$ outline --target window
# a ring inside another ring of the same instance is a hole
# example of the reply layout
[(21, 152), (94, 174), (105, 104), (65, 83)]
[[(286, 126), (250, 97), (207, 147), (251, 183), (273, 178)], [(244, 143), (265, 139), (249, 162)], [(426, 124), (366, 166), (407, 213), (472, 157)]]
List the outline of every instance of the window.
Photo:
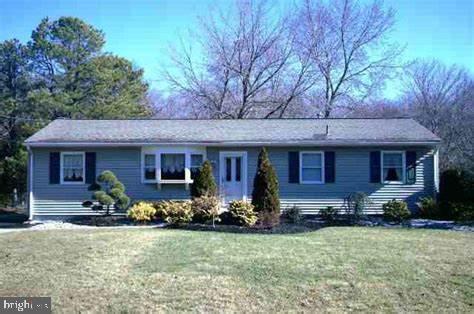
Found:
[(144, 179), (153, 181), (156, 180), (156, 155), (154, 154), (145, 154), (144, 157)]
[(161, 180), (185, 180), (185, 153), (162, 153), (161, 156)]
[(300, 183), (307, 183), (312, 184), (323, 183), (324, 173), (324, 156), (323, 152), (300, 152)]
[(232, 161), (231, 157), (226, 157), (226, 181), (229, 182), (232, 180)]
[(226, 157), (225, 160), (225, 181), (228, 182), (234, 181), (236, 182), (240, 182), (241, 180), (242, 172), (241, 174), (242, 166), (242, 157)]
[(405, 172), (404, 166), (405, 162), (405, 157), (404, 152), (393, 152), (387, 151), (389, 152), (382, 152), (382, 178), (385, 183), (392, 182), (404, 182)]
[(73, 152), (69, 153), (61, 153), (61, 183), (85, 183), (85, 160), (83, 152)]
[(203, 155), (201, 154), (191, 154), (191, 164), (190, 168), (191, 174), (191, 179), (195, 179), (195, 178), (199, 172), (203, 162)]
[(241, 159), (242, 159), (241, 157), (237, 157), (235, 158), (236, 166), (236, 176), (235, 180), (238, 182), (242, 181), (241, 180)]
[(205, 150), (202, 148), (196, 149), (192, 149), (181, 147), (165, 148), (161, 147), (151, 148), (148, 147), (142, 150), (142, 178), (143, 183), (172, 184), (190, 184), (199, 172), (205, 157)]

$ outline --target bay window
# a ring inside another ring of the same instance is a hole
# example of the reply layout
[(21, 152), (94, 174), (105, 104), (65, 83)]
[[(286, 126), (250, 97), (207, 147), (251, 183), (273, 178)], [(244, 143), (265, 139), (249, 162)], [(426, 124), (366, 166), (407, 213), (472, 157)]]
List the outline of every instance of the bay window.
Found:
[(158, 148), (154, 149), (144, 149), (142, 155), (142, 174), (144, 183), (173, 184), (187, 184), (192, 183), (199, 171), (204, 159), (204, 154), (200, 148), (199, 150), (178, 148), (174, 149), (163, 149)]

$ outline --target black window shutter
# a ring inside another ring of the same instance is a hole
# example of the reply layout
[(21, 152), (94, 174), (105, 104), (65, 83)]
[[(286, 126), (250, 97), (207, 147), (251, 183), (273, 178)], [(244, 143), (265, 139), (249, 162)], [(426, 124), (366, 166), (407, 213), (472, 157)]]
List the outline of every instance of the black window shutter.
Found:
[(370, 182), (373, 183), (380, 183), (381, 181), (381, 155), (380, 151), (374, 151), (370, 152)]
[(96, 179), (96, 153), (94, 152), (86, 152), (85, 155), (85, 164), (86, 168), (85, 171), (86, 183), (89, 184), (95, 183)]
[(299, 152), (289, 152), (288, 157), (288, 163), (289, 169), (288, 167), (289, 179), (289, 183), (299, 183)]
[(60, 153), (58, 152), (50, 152), (49, 165), (49, 183), (52, 184), (59, 184), (60, 182)]
[(407, 151), (406, 154), (406, 178), (407, 184), (414, 184), (416, 180), (416, 151)]
[(335, 181), (335, 152), (326, 151), (324, 156), (325, 168), (325, 183), (334, 183)]

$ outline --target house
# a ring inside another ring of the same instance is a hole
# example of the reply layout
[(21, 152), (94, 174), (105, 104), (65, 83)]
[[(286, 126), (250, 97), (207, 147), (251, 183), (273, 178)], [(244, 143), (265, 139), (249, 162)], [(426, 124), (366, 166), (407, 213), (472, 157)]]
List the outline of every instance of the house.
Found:
[(373, 201), (367, 209), (368, 215), (381, 213), (382, 204), (392, 199), (405, 200), (414, 211), (418, 200), (421, 196), (432, 196), (438, 188), (438, 152), (439, 138), (412, 119), (278, 119), (220, 120), (70, 120), (60, 119), (54, 121), (25, 141), (29, 154), (28, 174), (30, 219), (66, 218), (71, 216), (94, 214), (80, 204), (91, 197), (88, 187), (102, 171), (111, 169), (124, 184), (132, 200), (189, 199), (189, 187), (197, 170), (205, 158), (211, 162), (223, 202), (235, 199), (247, 199), (251, 196), (258, 155), (261, 147), (265, 146), (278, 175), (282, 209), (298, 205), (304, 213), (317, 213), (319, 209), (328, 206), (343, 207), (348, 195), (359, 190), (366, 193)]

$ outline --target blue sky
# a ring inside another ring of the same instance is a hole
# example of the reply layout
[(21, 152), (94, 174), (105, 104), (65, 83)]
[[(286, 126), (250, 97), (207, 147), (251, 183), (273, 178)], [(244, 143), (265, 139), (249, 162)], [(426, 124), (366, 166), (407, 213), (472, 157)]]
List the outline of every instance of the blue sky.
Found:
[[(169, 45), (175, 43), (179, 34), (186, 34), (186, 30), (197, 25), (197, 17), (206, 15), (210, 9), (216, 6), (225, 6), (230, 4), (232, 0), (57, 0), (0, 0), (0, 41), (12, 38), (17, 38), (24, 42), (28, 40), (32, 31), (38, 24), (42, 18), (48, 16), (53, 19), (63, 16), (76, 16), (104, 31), (107, 39), (105, 50), (127, 58), (145, 69), (145, 77), (154, 86), (161, 86), (158, 81), (160, 66), (166, 66), (168, 58), (167, 54)], [(397, 11), (397, 24), (392, 36), (394, 40), (407, 46), (404, 56), (407, 61), (416, 58), (436, 58), (448, 64), (456, 63), (464, 66), (474, 72), (474, 33), (473, 28), (474, 0), (389, 0), (384, 3)], [(387, 87), (385, 94), (388, 98), (397, 94), (397, 84), (393, 83)], [(278, 0), (280, 9), (292, 4), (294, 0)]]

